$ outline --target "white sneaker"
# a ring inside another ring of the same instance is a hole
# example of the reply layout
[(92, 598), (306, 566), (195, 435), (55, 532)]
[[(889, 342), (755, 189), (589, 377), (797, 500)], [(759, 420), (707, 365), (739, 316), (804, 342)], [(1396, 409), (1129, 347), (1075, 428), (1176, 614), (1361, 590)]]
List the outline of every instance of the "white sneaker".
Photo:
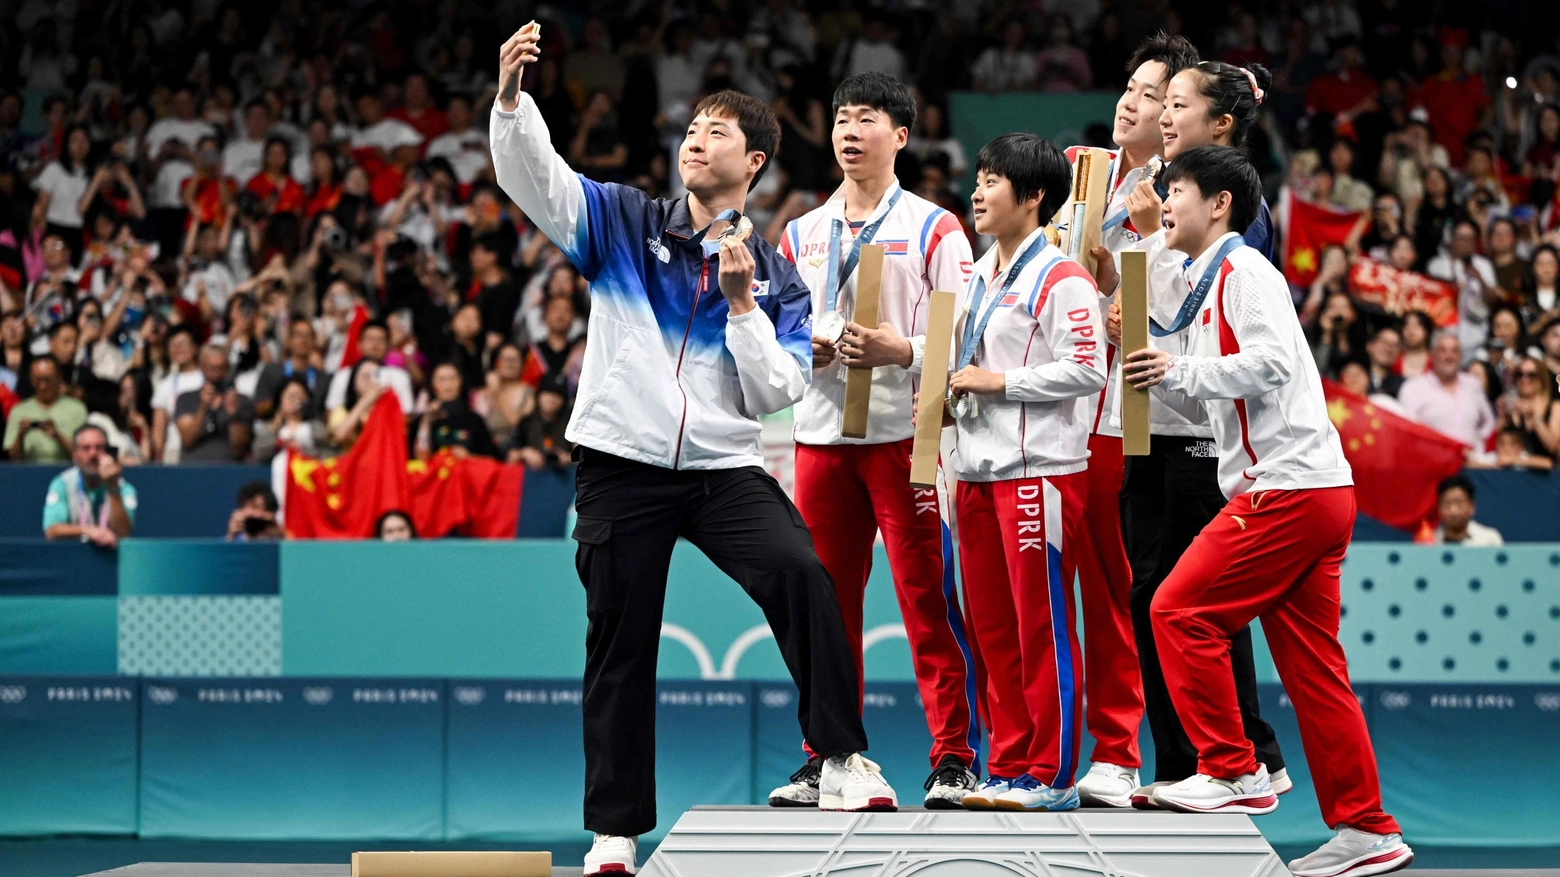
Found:
[(819, 802), (819, 787), (823, 758), (815, 755), (810, 758), (804, 766), (791, 775), (789, 783), (773, 790), (769, 795), (768, 802), (771, 807), (817, 807)]
[(1132, 790), (1130, 794), (1130, 804), (1132, 808), (1142, 810), (1158, 810), (1163, 809), (1153, 799), (1154, 793), (1160, 789), (1171, 784), (1169, 781), (1157, 781), (1144, 786), (1140, 786)]
[(1049, 787), (1026, 773), (1015, 779), (1008, 790), (995, 797), (995, 809), (1014, 811), (1059, 811), (1076, 809), (1079, 805), (1079, 796), (1075, 786), (1061, 789)]
[(1270, 813), (1278, 807), (1278, 799), (1273, 790), (1265, 767), (1259, 764), (1255, 773), (1229, 779), (1214, 778), (1200, 773), (1182, 781), (1159, 788), (1153, 794), (1154, 802), (1166, 809), (1189, 813), (1228, 812), (1256, 815)]
[(963, 801), (966, 795), (976, 789), (977, 777), (961, 759), (953, 755), (945, 755), (924, 785), (927, 792), (924, 801), (925, 808), (931, 810), (954, 810), (963, 809)]
[(897, 798), (894, 791), (882, 777), (879, 766), (857, 753), (826, 758), (821, 769), (818, 806), (821, 810), (858, 812), (863, 811), (897, 811)]
[(637, 838), (595, 834), (592, 849), (585, 855), (583, 872), (586, 877), (596, 875), (633, 875), (637, 873)]
[(1414, 853), (1397, 833), (1383, 835), (1371, 834), (1345, 826), (1338, 829), (1335, 837), (1310, 855), (1290, 862), (1288, 866), (1294, 877), (1363, 877), (1388, 873), (1407, 867), (1414, 860)]
[(1093, 763), (1086, 775), (1076, 786), (1082, 806), (1097, 807), (1127, 808), (1132, 806), (1133, 791), (1140, 786), (1137, 769), (1105, 763)]
[(1011, 788), (1012, 780), (993, 775), (989, 775), (976, 789), (964, 795), (961, 802), (964, 809), (968, 810), (987, 811), (995, 809), (995, 798)]
[(1292, 790), (1293, 786), (1293, 782), (1289, 778), (1287, 774), (1287, 768), (1281, 768), (1276, 771), (1270, 773), (1270, 781), (1274, 794), (1278, 795), (1282, 795)]

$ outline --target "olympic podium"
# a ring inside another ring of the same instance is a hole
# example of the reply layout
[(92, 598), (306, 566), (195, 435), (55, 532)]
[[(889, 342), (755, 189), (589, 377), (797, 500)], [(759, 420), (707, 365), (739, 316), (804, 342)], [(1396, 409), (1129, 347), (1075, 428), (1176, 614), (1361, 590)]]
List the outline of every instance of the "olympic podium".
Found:
[(891, 813), (851, 813), (747, 807), (695, 807), (679, 819), (640, 873), (644, 877), (979, 877), (1286, 877), (1289, 873), (1248, 816), (1231, 814), (1190, 815), (1161, 812), (1077, 810), (1059, 813), (928, 811), (914, 806)]

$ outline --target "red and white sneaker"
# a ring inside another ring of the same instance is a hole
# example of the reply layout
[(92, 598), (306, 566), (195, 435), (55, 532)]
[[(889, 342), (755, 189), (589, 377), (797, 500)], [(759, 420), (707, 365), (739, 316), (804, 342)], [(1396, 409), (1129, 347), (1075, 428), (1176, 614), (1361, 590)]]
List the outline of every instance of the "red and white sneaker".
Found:
[(598, 875), (632, 875), (637, 874), (637, 838), (595, 834), (592, 849), (585, 855), (583, 872), (586, 877)]
[(819, 809), (827, 811), (897, 811), (897, 796), (882, 776), (878, 765), (858, 754), (838, 755), (825, 759), (821, 773), (819, 791)]
[(1182, 781), (1164, 786), (1153, 792), (1153, 801), (1164, 809), (1192, 813), (1241, 813), (1256, 815), (1270, 813), (1278, 807), (1278, 799), (1272, 788), (1266, 768), (1259, 764), (1256, 772), (1231, 779), (1214, 778), (1200, 773)]
[(1137, 787), (1131, 792), (1129, 800), (1132, 808), (1142, 810), (1158, 810), (1163, 809), (1153, 800), (1153, 796), (1156, 791), (1172, 784), (1168, 781), (1157, 781), (1147, 785)]
[(1345, 826), (1338, 829), (1335, 837), (1310, 855), (1290, 862), (1288, 868), (1297, 877), (1364, 877), (1389, 873), (1407, 867), (1414, 859), (1413, 852), (1397, 833), (1382, 835), (1368, 833)]

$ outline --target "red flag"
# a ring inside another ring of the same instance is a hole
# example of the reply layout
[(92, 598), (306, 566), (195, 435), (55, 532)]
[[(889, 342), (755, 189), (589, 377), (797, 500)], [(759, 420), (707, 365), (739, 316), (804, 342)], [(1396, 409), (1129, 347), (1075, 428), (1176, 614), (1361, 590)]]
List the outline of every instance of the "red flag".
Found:
[(1435, 514), (1437, 484), (1462, 468), (1466, 450), (1460, 442), (1383, 409), (1326, 378), (1323, 382), (1329, 416), (1338, 432), (1353, 473), (1359, 511), (1398, 529), (1414, 531)]
[(356, 303), (353, 309), (346, 332), (346, 337), (341, 366), (342, 369), (349, 369), (359, 361), (361, 354), (359, 347), (359, 341), (362, 330), (369, 318), (368, 309), (361, 303)]
[(1453, 284), (1411, 271), (1401, 271), (1390, 265), (1362, 258), (1351, 267), (1349, 279), (1350, 287), (1356, 299), (1377, 305), (1393, 315), (1401, 315), (1413, 310), (1420, 310), (1429, 315), (1437, 326), (1444, 327), (1458, 323), (1457, 289)]
[(502, 464), (492, 458), (471, 456), (461, 462), (461, 469), (468, 492), (468, 506), (470, 513), (462, 534), (475, 538), (511, 539), (516, 537), (526, 468), (517, 464)]
[(1288, 220), (1284, 238), (1283, 271), (1287, 280), (1295, 286), (1306, 287), (1311, 284), (1320, 268), (1322, 252), (1330, 245), (1343, 245), (1363, 214), (1337, 211), (1308, 203), (1287, 193)]
[(515, 538), (525, 469), (517, 465), (506, 465), (487, 457), (475, 456), (458, 458), (446, 448), (426, 461), (413, 460), (407, 465), (412, 495), (411, 510), (420, 538), (437, 538), (452, 534), (476, 538), (509, 539)]
[(322, 461), (290, 451), (287, 462), (285, 522), (288, 534), (294, 538), (366, 538), (372, 536), (375, 523), (382, 514), (391, 510), (407, 510), (410, 506), (405, 433), (400, 405), (394, 393), (385, 391), (371, 411), (354, 446), (343, 456)]

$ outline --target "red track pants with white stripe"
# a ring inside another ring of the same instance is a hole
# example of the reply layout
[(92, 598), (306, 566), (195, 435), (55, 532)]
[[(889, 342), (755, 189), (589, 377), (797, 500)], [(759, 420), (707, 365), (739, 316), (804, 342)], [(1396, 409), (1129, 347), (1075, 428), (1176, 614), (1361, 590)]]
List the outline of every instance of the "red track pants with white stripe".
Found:
[(1199, 756), (1198, 772), (1225, 779), (1256, 771), (1257, 760), (1243, 729), (1230, 663), (1230, 636), (1258, 617), (1296, 717), (1324, 820), (1329, 827), (1349, 826), (1376, 834), (1400, 831), (1396, 821), (1382, 810), (1376, 760), (1363, 715), (1349, 682), (1344, 651), (1337, 637), (1340, 618), (1340, 569), (1356, 519), (1353, 487), (1254, 492), (1238, 496), (1200, 533), (1155, 595), (1152, 606), (1153, 628), (1171, 699)]
[(856, 660), (858, 682), (863, 676), (863, 603), (877, 532), (881, 530), (933, 743), (930, 758), (932, 766), (951, 753), (974, 767), (981, 734), (975, 715), (976, 686), (973, 661), (959, 605), (952, 566), (951, 541), (940, 512), (936, 489), (915, 489), (909, 485), (912, 439), (880, 444), (817, 446), (797, 444), (795, 455), (795, 501), (812, 534), (818, 556), (834, 580), (837, 598)]
[(1082, 660), (1074, 624), (1075, 610), (1072, 583), (1087, 473), (982, 483), (960, 482), (956, 491), (960, 537), (959, 554), (972, 625), (985, 668), (991, 744), (989, 773), (1010, 779), (1027, 772), (1049, 787), (1072, 787), (1077, 766), (1082, 726)]
[(1124, 469), (1121, 438), (1095, 434), (1090, 436), (1085, 519), (1074, 554), (1077, 563), (1084, 641), (1087, 728), (1095, 741), (1091, 761), (1135, 768), (1142, 765), (1137, 733), (1144, 714), (1143, 688), (1129, 605), (1132, 575), (1122, 533), (1120, 496)]

